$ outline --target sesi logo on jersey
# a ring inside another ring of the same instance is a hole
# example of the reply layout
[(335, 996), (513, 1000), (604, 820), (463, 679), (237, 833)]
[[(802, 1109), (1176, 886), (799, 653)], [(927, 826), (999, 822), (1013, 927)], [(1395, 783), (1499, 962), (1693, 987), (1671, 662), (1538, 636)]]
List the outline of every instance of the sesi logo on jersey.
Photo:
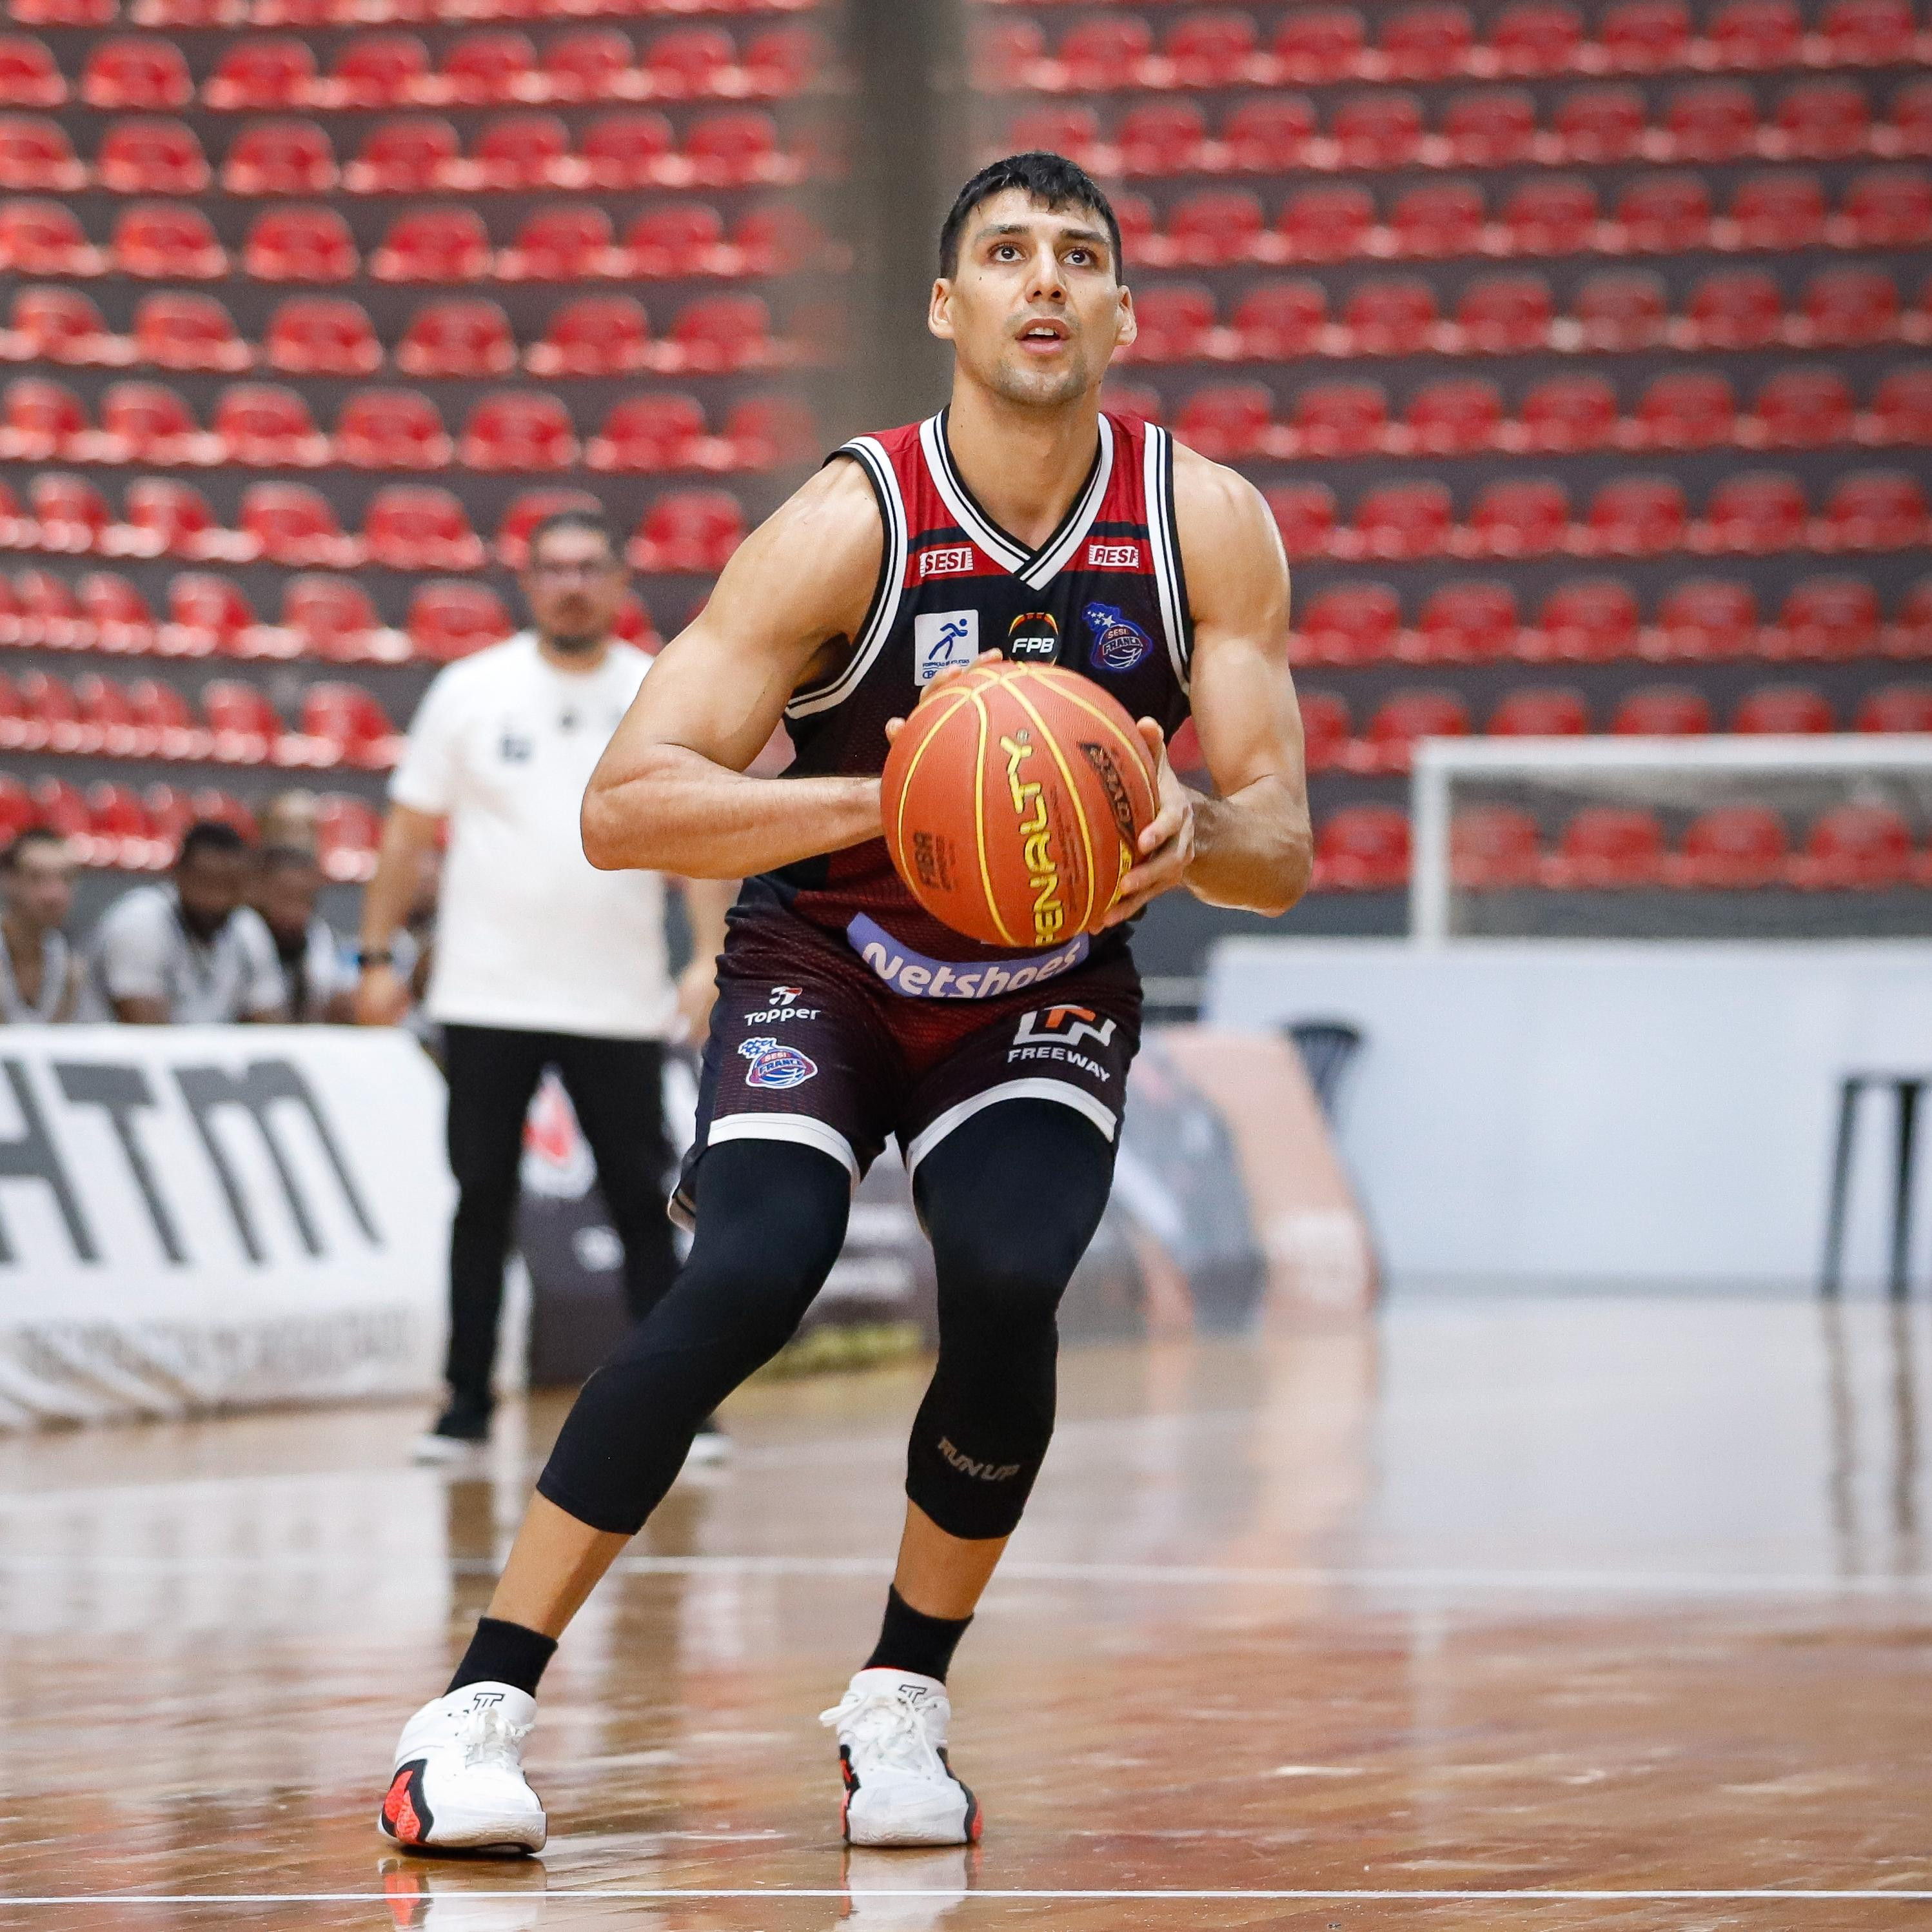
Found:
[(1111, 542), (1095, 539), (1088, 544), (1083, 563), (1088, 569), (1139, 571), (1143, 568), (1142, 548), (1138, 542)]
[(1094, 668), (1120, 674), (1133, 670), (1150, 655), (1154, 645), (1146, 631), (1125, 616), (1119, 607), (1096, 601), (1087, 604), (1082, 613), (1093, 638), (1089, 662)]
[(975, 609), (920, 614), (914, 619), (915, 684), (922, 689), (944, 670), (970, 668), (979, 650), (979, 612)]
[(975, 551), (970, 545), (930, 548), (920, 552), (920, 576), (922, 581), (934, 576), (971, 573), (975, 568)]
[(745, 1078), (748, 1088), (783, 1090), (797, 1087), (816, 1076), (819, 1070), (814, 1061), (797, 1049), (782, 1045), (772, 1036), (761, 1036), (748, 1039), (740, 1044), (736, 1052), (749, 1062)]

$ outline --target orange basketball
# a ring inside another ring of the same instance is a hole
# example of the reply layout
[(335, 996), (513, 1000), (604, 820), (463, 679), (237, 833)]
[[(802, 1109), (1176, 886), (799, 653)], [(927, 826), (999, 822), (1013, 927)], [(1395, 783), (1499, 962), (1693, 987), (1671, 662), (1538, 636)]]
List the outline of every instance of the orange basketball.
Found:
[(1099, 926), (1137, 855), (1137, 838), (1156, 814), (1156, 761), (1124, 709), (1094, 682), (1063, 668), (1002, 664), (969, 670), (917, 707), (888, 754), (883, 780), (884, 836), (895, 866), (918, 903), (953, 929), (988, 945), (1046, 951)]

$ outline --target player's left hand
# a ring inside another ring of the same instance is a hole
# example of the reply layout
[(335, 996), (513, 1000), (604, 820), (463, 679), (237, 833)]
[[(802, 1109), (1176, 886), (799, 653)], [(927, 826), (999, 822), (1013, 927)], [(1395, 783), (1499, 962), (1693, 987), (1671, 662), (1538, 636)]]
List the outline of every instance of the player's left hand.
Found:
[[(939, 673), (920, 694), (919, 704), (922, 704), (952, 682), (971, 670), (1002, 661), (1002, 653), (994, 649), (979, 652), (970, 665), (952, 667)], [(907, 720), (901, 716), (888, 719), (884, 731), (889, 746), (904, 728)]]
[(1195, 854), (1194, 794), (1181, 784), (1170, 766), (1161, 726), (1151, 718), (1142, 718), (1136, 726), (1157, 759), (1157, 816), (1140, 835), (1138, 862), (1122, 877), (1114, 902), (1102, 922), (1103, 928), (1118, 925), (1135, 916), (1152, 898), (1180, 884)]
[(707, 1036), (712, 1010), (717, 997), (716, 960), (694, 958), (678, 976), (676, 993), (677, 1010), (683, 1030), (678, 1038), (688, 1043), (700, 1046)]

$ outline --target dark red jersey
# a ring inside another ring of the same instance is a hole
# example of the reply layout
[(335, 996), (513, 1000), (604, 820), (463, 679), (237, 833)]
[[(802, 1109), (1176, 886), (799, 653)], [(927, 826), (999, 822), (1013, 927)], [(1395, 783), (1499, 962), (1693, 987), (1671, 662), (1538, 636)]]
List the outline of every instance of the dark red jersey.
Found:
[[(944, 412), (924, 422), (853, 440), (834, 454), (861, 465), (877, 496), (886, 538), (880, 578), (851, 656), (833, 676), (795, 692), (784, 713), (796, 758), (788, 776), (872, 776), (884, 770), (887, 720), (908, 715), (934, 677), (992, 649), (1016, 662), (1060, 664), (1106, 688), (1133, 717), (1153, 716), (1171, 737), (1187, 716), (1192, 631), (1174, 519), (1172, 439), (1164, 429), (1103, 414), (1094, 464), (1058, 530), (1035, 550), (1002, 532), (975, 500), (952, 462)], [(748, 887), (745, 909), (777, 901), (818, 926), (838, 932), (893, 991), (925, 998), (985, 998), (1047, 979), (1126, 943), (1123, 931), (1078, 939), (1048, 955), (983, 946), (939, 922), (918, 906), (892, 868), (883, 840), (874, 840), (766, 874)]]

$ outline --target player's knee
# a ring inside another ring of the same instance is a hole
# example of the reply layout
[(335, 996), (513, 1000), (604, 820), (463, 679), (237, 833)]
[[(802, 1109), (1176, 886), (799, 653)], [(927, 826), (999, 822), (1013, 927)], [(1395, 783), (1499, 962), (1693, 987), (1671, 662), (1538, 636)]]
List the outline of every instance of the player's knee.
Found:
[(909, 1448), (906, 1489), (908, 1497), (946, 1534), (969, 1540), (1007, 1536), (1017, 1527), (1044, 1458), (1052, 1429), (1050, 1404), (1044, 1416), (1007, 1415), (1003, 1426), (988, 1426), (985, 1418), (953, 1419), (928, 1406), (918, 1418)]

